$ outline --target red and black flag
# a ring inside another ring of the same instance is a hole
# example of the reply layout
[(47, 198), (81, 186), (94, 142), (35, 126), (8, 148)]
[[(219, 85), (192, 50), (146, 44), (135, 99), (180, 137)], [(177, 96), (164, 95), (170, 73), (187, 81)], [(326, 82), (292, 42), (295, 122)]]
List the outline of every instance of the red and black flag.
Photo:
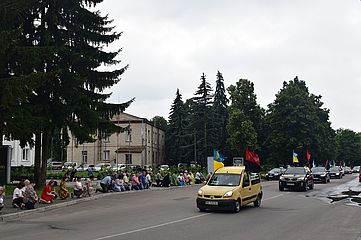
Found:
[(259, 173), (261, 169), (261, 165), (259, 157), (255, 152), (249, 150), (247, 146), (246, 151), (246, 155), (245, 160), (246, 160), (245, 164), (247, 171), (252, 172)]

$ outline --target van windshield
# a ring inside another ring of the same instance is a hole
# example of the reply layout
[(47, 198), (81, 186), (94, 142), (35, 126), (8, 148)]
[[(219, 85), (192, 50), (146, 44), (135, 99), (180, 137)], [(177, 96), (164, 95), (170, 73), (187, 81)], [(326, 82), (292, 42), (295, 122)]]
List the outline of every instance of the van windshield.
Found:
[(210, 180), (209, 179), (208, 185), (213, 186), (237, 186), (240, 184), (241, 174), (227, 174), (224, 173), (220, 174), (214, 174)]

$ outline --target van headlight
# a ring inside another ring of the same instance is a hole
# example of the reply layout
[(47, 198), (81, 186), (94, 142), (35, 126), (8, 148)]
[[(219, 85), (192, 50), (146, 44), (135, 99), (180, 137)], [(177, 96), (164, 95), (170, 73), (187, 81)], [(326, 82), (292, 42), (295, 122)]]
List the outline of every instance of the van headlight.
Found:
[(337, 172), (336, 175), (337, 175), (341, 174)]
[(232, 197), (233, 193), (233, 191), (229, 191), (227, 192), (222, 196), (226, 198), (228, 197)]
[(203, 191), (201, 190), (198, 191), (198, 196), (202, 196), (203, 195)]
[(301, 177), (297, 178), (297, 181), (303, 181), (304, 179), (304, 177)]
[(280, 180), (284, 180), (285, 179), (284, 176), (280, 176)]

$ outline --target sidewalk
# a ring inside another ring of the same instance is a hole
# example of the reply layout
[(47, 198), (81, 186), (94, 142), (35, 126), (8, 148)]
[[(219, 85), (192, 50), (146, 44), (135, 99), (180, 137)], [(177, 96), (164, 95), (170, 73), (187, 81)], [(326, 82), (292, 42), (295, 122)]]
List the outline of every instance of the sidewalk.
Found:
[(151, 189), (139, 190), (138, 191), (134, 190), (121, 192), (97, 193), (91, 197), (77, 198), (69, 198), (65, 200), (61, 200), (57, 199), (51, 204), (36, 204), (35, 209), (31, 210), (23, 210), (16, 208), (12, 208), (12, 196), (8, 195), (4, 197), (4, 202), (5, 206), (0, 212), (0, 223), (21, 218), (22, 217), (31, 214), (35, 212), (44, 212), (50, 210), (68, 206), (76, 204), (80, 202), (83, 202), (101, 198), (112, 195), (129, 194), (140, 192), (149, 191), (156, 191), (172, 189), (180, 188), (190, 186), (195, 186), (193, 185), (188, 185), (186, 186), (181, 186), (161, 187), (152, 187)]

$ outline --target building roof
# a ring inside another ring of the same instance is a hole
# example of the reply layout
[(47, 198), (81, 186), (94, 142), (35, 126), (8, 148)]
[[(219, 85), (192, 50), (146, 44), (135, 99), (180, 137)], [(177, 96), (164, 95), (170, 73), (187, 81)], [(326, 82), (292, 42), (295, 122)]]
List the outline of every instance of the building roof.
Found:
[(116, 153), (142, 153), (142, 151), (146, 148), (143, 146), (144, 147), (140, 146), (128, 146), (124, 147), (121, 147), (116, 150)]

